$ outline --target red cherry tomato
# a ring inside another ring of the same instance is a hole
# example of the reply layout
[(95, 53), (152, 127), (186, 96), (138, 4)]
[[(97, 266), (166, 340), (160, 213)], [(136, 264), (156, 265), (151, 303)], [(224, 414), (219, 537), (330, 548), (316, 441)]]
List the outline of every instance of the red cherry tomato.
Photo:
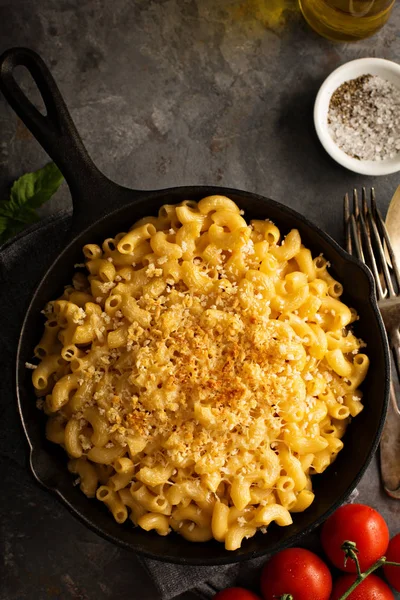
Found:
[[(400, 563), (400, 532), (390, 540), (388, 548), (386, 555), (387, 560), (395, 562)], [(395, 590), (400, 591), (400, 567), (394, 566), (385, 566), (384, 569), (385, 577)]]
[(285, 594), (291, 594), (295, 600), (329, 600), (332, 588), (332, 579), (329, 569), (319, 557), (310, 551), (300, 548), (291, 548), (274, 555), (264, 567), (261, 578), (261, 587), (264, 600), (274, 600)]
[(344, 563), (344, 553), (341, 547), (344, 541), (351, 541), (355, 542), (359, 551), (358, 555), (361, 571), (365, 571), (382, 556), (385, 555), (389, 541), (389, 532), (386, 523), (381, 515), (371, 507), (359, 504), (349, 504), (341, 507), (324, 523), (322, 530), (321, 539), (324, 550), (329, 559), (335, 566), (343, 571), (356, 573), (356, 565), (352, 559), (348, 559), (345, 568)]
[[(375, 575), (371, 574), (349, 595), (347, 600), (394, 600), (394, 596), (390, 589), (384, 581)], [(350, 574), (341, 576), (334, 584), (333, 591), (330, 600), (338, 600), (350, 587), (357, 577), (357, 575)]]
[(231, 587), (233, 588), (228, 588), (217, 593), (213, 598), (213, 600), (260, 600), (259, 596), (243, 588), (237, 587)]

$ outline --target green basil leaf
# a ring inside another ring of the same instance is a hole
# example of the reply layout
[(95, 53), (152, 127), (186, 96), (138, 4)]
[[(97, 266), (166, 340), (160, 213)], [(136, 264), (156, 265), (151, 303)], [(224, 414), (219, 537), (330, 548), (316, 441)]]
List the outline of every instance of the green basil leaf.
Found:
[(35, 172), (25, 174), (15, 181), (11, 189), (9, 200), (0, 203), (0, 241), (3, 242), (23, 229), (25, 225), (38, 221), (39, 217), (37, 214), (36, 209), (49, 200), (58, 189), (64, 178), (55, 163), (49, 163), (44, 167)]
[(53, 163), (49, 163), (44, 167), (35, 172), (26, 174), (15, 181), (11, 189), (10, 199), (8, 205), (15, 210), (19, 208), (28, 205), (31, 209), (36, 209), (49, 200), (58, 189), (63, 180), (63, 176), (57, 166)]

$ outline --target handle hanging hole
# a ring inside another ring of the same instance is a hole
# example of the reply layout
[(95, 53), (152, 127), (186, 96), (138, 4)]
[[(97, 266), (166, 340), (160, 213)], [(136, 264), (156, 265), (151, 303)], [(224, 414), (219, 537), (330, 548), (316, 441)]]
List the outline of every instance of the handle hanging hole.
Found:
[(48, 116), (47, 108), (46, 107), (42, 95), (39, 90), (37, 85), (28, 69), (22, 65), (17, 65), (14, 70), (14, 77), (18, 84), (29, 100), (35, 107), (44, 117)]

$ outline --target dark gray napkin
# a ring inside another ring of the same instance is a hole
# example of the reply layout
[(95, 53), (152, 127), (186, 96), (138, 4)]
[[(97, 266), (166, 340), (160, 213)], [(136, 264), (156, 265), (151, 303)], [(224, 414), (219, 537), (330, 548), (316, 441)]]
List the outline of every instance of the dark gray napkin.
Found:
[[(42, 221), (0, 248), (0, 363), (3, 385), (0, 402), (0, 456), (10, 459), (22, 466), (26, 466), (27, 445), (25, 441), (16, 408), (14, 382), (14, 366), (19, 333), (30, 299), (37, 283), (62, 247), (68, 234), (71, 218), (70, 213), (64, 212)], [(139, 559), (158, 588), (162, 600), (168, 600), (187, 591), (191, 590), (204, 598), (211, 598), (219, 590), (231, 585), (243, 585), (248, 588), (254, 587), (254, 582), (259, 581), (259, 572), (266, 559), (259, 559), (225, 567), (186, 567), (145, 559)], [(318, 549), (317, 536), (309, 536), (304, 544), (311, 549)]]

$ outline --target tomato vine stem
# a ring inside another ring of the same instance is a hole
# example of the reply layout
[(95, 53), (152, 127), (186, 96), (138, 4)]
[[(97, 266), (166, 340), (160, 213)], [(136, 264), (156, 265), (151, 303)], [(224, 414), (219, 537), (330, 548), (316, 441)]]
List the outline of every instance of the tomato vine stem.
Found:
[(379, 559), (363, 573), (361, 570), (357, 553), (359, 552), (355, 543), (348, 540), (342, 544), (341, 548), (344, 552), (345, 556), (344, 561), (344, 567), (348, 559), (354, 560), (357, 571), (357, 578), (347, 591), (338, 600), (344, 600), (349, 597), (352, 592), (373, 572), (383, 565), (388, 565), (400, 567), (400, 563), (389, 561), (387, 561), (385, 555)]

